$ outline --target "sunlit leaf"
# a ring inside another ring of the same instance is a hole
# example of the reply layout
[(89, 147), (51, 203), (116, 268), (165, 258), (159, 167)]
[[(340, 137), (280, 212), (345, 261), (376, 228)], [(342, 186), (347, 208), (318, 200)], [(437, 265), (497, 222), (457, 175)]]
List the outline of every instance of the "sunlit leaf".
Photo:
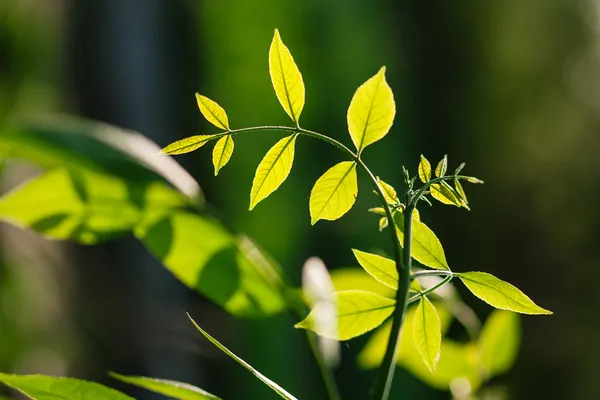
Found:
[(197, 330), (213, 344), (230, 357), (249, 371), (255, 376), (283, 398), (290, 400), (295, 400), (297, 399), (277, 384), (262, 374), (242, 359), (236, 355), (219, 342), (205, 331), (193, 320), (189, 314), (187, 315)]
[(282, 41), (278, 30), (276, 28), (269, 52), (269, 70), (272, 83), (279, 101), (283, 108), (293, 121), (297, 124), (305, 102), (305, 88), (302, 76), (289, 50)]
[(294, 158), (295, 140), (298, 135), (294, 134), (278, 141), (267, 153), (258, 166), (254, 178), (250, 196), (250, 205), (249, 209), (251, 210), (261, 201), (277, 189), (285, 180), (288, 176), (291, 170)]
[(114, 373), (109, 373), (110, 376), (121, 381), (140, 387), (144, 388), (150, 391), (168, 396), (169, 398), (181, 400), (220, 400), (220, 398), (192, 385), (185, 383), (169, 380), (152, 378), (140, 376), (126, 376)]
[(430, 192), (432, 197), (444, 204), (453, 205), (459, 207), (462, 205), (461, 200), (455, 196), (453, 192), (445, 186), (437, 183), (430, 186)]
[(418, 168), (418, 174), (421, 181), (421, 182), (426, 183), (431, 179), (431, 165), (429, 161), (422, 155), (420, 155), (420, 162)]
[(336, 293), (334, 302), (337, 306), (337, 330), (320, 330), (314, 317), (320, 313), (318, 304), (304, 320), (296, 324), (295, 327), (312, 330), (316, 332), (317, 334), (339, 340), (348, 340), (361, 335), (376, 328), (388, 318), (394, 310), (395, 304), (394, 300), (365, 291), (357, 290), (350, 290)]
[(0, 373), (0, 382), (18, 391), (35, 400), (87, 400), (91, 399), (120, 400), (134, 400), (133, 398), (113, 389), (104, 386), (97, 383), (71, 378), (57, 377), (41, 375), (15, 375)]
[(430, 371), (434, 372), (440, 355), (441, 339), (441, 330), (440, 319), (434, 306), (428, 298), (425, 296), (422, 297), (416, 310), (413, 325), (413, 337), (417, 350)]
[(345, 267), (341, 268), (337, 268), (331, 271), (331, 277), (335, 290), (335, 291), (360, 290), (372, 292), (385, 297), (394, 298), (395, 291), (377, 281), (363, 269), (358, 267)]
[(196, 97), (198, 106), (203, 116), (211, 123), (217, 127), (225, 130), (229, 131), (229, 126), (228, 119), (227, 115), (225, 111), (222, 107), (212, 100), (206, 97), (196, 93)]
[[(422, 222), (413, 218), (412, 227), (412, 249), (411, 253), (414, 259), (418, 261), (422, 264), (435, 269), (449, 270), (444, 251), (440, 242), (436, 235)], [(398, 211), (394, 217), (401, 244), (404, 245), (404, 215)]]
[(458, 175), (464, 168), (466, 164), (467, 163), (463, 162), (455, 169), (454, 174), (454, 175)]
[(517, 357), (520, 341), (520, 324), (519, 315), (515, 313), (501, 310), (494, 310), (485, 322), (480, 334), (478, 341), (481, 356), (480, 359), (480, 368), (484, 370), (487, 378), (489, 378), (507, 372), (513, 365)]
[(383, 207), (373, 207), (375, 208), (370, 208), (368, 211), (376, 214), (384, 216), (386, 215), (385, 211)]
[(368, 273), (379, 282), (393, 289), (398, 289), (398, 282), (399, 278), (395, 262), (392, 260), (378, 255), (369, 253), (354, 249), (352, 250), (358, 262), (365, 270)]
[(220, 136), (221, 135), (197, 135), (186, 138), (172, 143), (162, 149), (162, 153), (172, 155), (176, 155), (188, 153), (198, 149), (210, 141)]
[(250, 317), (272, 315), (282, 311), (285, 306), (279, 268), (263, 256), (261, 251), (247, 239), (241, 240), (235, 237), (214, 219), (184, 211), (178, 211), (157, 220), (143, 229), (136, 229), (136, 235), (148, 248), (153, 255), (157, 258), (186, 286), (201, 293), (234, 315)]
[(458, 179), (454, 179), (455, 188), (457, 192), (466, 205), (467, 203), (468, 205), (468, 201), (465, 193), (463, 188)]
[(447, 170), (447, 155), (444, 155), (444, 156), (440, 161), (437, 166), (435, 170), (435, 174), (437, 177), (441, 177), (445, 175)]
[(395, 112), (395, 104), (392, 90), (386, 81), (385, 76), (385, 67), (382, 67), (377, 74), (369, 79), (357, 89), (351, 101), (347, 114), (347, 118), (350, 136), (359, 153), (367, 146), (383, 138), (389, 131), (393, 123)]
[(392, 205), (400, 203), (399, 198), (398, 200), (397, 194), (394, 188), (390, 185), (381, 180), (382, 179), (377, 178), (378, 181), (382, 189), (385, 199), (385, 200), (388, 204), (392, 204)]
[(389, 223), (387, 217), (381, 217), (378, 224), (379, 228), (379, 231), (383, 231), (384, 229), (388, 227)]
[(350, 210), (354, 203), (358, 192), (356, 166), (356, 162), (346, 161), (335, 165), (325, 172), (317, 181), (311, 191), (309, 203), (309, 207), (311, 218), (311, 224), (315, 224), (319, 219), (332, 220), (336, 220)]
[(213, 163), (216, 176), (221, 168), (226, 165), (228, 161), (229, 161), (234, 150), (234, 143), (232, 135), (226, 135), (217, 141), (213, 150)]
[(484, 181), (475, 177), (466, 177), (468, 178), (464, 178), (470, 183), (479, 184), (483, 184), (484, 182)]
[(503, 281), (488, 273), (482, 272), (468, 272), (456, 274), (473, 294), (485, 302), (496, 308), (520, 313), (537, 315), (542, 314), (550, 315), (552, 312), (537, 306), (532, 300), (516, 287), (507, 282)]

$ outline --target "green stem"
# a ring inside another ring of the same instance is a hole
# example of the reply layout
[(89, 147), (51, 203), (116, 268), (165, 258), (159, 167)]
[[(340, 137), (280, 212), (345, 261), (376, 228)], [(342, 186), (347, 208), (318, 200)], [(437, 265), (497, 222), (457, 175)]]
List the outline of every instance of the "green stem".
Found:
[(318, 365), (319, 370), (322, 377), (325, 388), (329, 399), (332, 400), (342, 400), (332, 372), (330, 368), (328, 367), (318, 346), (317, 338), (315, 334), (310, 331), (306, 331), (306, 337), (314, 357)]
[(411, 275), (411, 279), (414, 279), (418, 277), (427, 276), (442, 276), (453, 275), (453, 272), (444, 270), (422, 270), (424, 271), (419, 271), (415, 272)]
[(448, 275), (442, 280), (437, 284), (425, 290), (410, 297), (407, 301), (407, 305), (413, 303), (417, 301), (424, 296), (436, 290), (447, 283), (452, 280), (453, 276), (454, 275)]

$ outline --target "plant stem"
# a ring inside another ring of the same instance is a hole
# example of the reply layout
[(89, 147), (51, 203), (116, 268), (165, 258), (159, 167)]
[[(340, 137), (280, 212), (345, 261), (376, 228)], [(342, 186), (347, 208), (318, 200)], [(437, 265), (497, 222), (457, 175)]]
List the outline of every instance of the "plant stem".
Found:
[(449, 271), (441, 270), (422, 270), (424, 271), (419, 271), (415, 272), (411, 275), (411, 279), (414, 279), (418, 277), (429, 276), (442, 276), (453, 275), (453, 272)]
[(318, 365), (319, 370), (329, 399), (332, 400), (342, 400), (332, 372), (330, 368), (326, 364), (322, 354), (318, 346), (317, 337), (313, 332), (307, 331), (306, 333), (306, 337), (314, 357)]

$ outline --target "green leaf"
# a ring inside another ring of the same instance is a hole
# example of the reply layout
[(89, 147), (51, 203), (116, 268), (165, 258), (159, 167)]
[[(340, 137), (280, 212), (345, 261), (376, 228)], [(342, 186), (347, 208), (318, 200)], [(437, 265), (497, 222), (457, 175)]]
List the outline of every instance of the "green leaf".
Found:
[[(444, 251), (440, 242), (436, 235), (423, 223), (413, 217), (412, 228), (412, 244), (411, 253), (413, 258), (422, 264), (435, 269), (449, 270)], [(404, 217), (402, 213), (397, 212), (394, 217), (401, 245), (404, 245)]]
[(219, 170), (226, 165), (228, 161), (229, 161), (234, 150), (234, 143), (233, 139), (231, 135), (226, 135), (217, 141), (213, 150), (213, 163), (215, 172), (215, 176), (218, 175)]
[(431, 178), (431, 165), (429, 161), (422, 155), (420, 155), (420, 162), (418, 168), (418, 174), (420, 179), (423, 183), (427, 183)]
[(416, 347), (424, 362), (431, 372), (435, 372), (437, 362), (439, 358), (441, 345), (441, 330), (440, 319), (434, 306), (427, 297), (421, 297), (420, 301), (415, 314), (413, 326), (413, 337)]
[(387, 215), (386, 214), (385, 211), (383, 207), (373, 207), (375, 208), (371, 208), (367, 211), (383, 216)]
[(298, 134), (294, 134), (278, 141), (267, 153), (258, 166), (254, 178), (250, 198), (250, 205), (249, 209), (251, 210), (262, 200), (268, 196), (278, 188), (285, 180), (288, 176), (291, 170), (294, 158), (295, 141)]
[(87, 400), (92, 399), (115, 400), (132, 400), (134, 399), (120, 392), (96, 383), (72, 378), (56, 377), (41, 375), (15, 375), (0, 373), (0, 382), (10, 387), (15, 389), (33, 399), (38, 400)]
[(389, 223), (387, 217), (381, 217), (378, 224), (379, 226), (379, 231), (383, 231), (384, 229), (388, 227)]
[(518, 353), (520, 341), (520, 323), (518, 314), (511, 312), (499, 310), (494, 310), (485, 323), (480, 334), (478, 342), (481, 356), (480, 359), (480, 368), (488, 379), (494, 376), (507, 372), (513, 365), (516, 360)]
[(456, 207), (461, 207), (462, 203), (460, 199), (456, 197), (452, 191), (445, 186), (437, 183), (430, 186), (430, 193), (432, 197), (444, 204), (458, 206)]
[(332, 270), (330, 274), (336, 292), (351, 290), (361, 290), (371, 292), (389, 298), (394, 298), (395, 293), (393, 290), (377, 281), (362, 268), (354, 267), (345, 267)]
[(188, 153), (198, 149), (203, 146), (211, 140), (221, 136), (219, 133), (214, 135), (197, 135), (186, 138), (172, 143), (162, 149), (162, 153), (172, 155), (178, 155)]
[(290, 394), (274, 382), (262, 374), (246, 362), (232, 352), (210, 335), (205, 331), (193, 320), (189, 314), (188, 315), (190, 320), (198, 331), (213, 344), (230, 357), (249, 371), (256, 377), (264, 383), (278, 394), (283, 398), (290, 400), (296, 400), (296, 398)]
[(400, 203), (399, 198), (398, 200), (397, 194), (394, 188), (377, 177), (377, 179), (382, 189), (385, 199), (385, 201), (389, 204), (394, 205)]
[(357, 175), (356, 170), (356, 163), (351, 161), (345, 161), (335, 165), (325, 172), (317, 181), (311, 191), (309, 203), (309, 207), (311, 218), (311, 224), (314, 225), (319, 219), (332, 220), (336, 220), (342, 216), (351, 209), (354, 204), (358, 191)]
[(157, 220), (143, 229), (136, 229), (136, 235), (157, 258), (186, 286), (201, 293), (232, 314), (239, 316), (251, 317), (272, 315), (281, 312), (285, 307), (280, 269), (264, 256), (262, 252), (248, 239), (235, 237), (218, 222), (206, 215), (198, 215), (185, 211), (178, 211)]
[(153, 182), (132, 182), (111, 176), (87, 171), (71, 172), (62, 169), (58, 169), (46, 173), (18, 187), (0, 198), (0, 219), (19, 226), (30, 228), (49, 237), (57, 239), (69, 239), (85, 244), (95, 244), (129, 232), (137, 227), (188, 204), (187, 198), (159, 181)]
[(479, 184), (483, 184), (484, 182), (484, 181), (479, 179), (475, 177), (466, 177), (465, 179), (470, 183)]
[(447, 170), (447, 155), (444, 155), (444, 156), (440, 161), (437, 166), (435, 170), (435, 174), (437, 177), (441, 177), (445, 175)]
[(463, 188), (458, 179), (454, 179), (455, 188), (461, 198), (466, 205), (468, 205), (468, 201), (465, 193)]
[(196, 97), (198, 106), (203, 116), (211, 123), (217, 127), (225, 130), (229, 131), (229, 127), (228, 118), (226, 113), (224, 109), (218, 104), (212, 100), (206, 97), (196, 93)]
[(365, 270), (368, 273), (375, 279), (381, 283), (393, 289), (398, 289), (398, 282), (399, 278), (395, 262), (392, 260), (378, 255), (369, 253), (354, 249), (352, 250), (358, 262)]
[(150, 391), (168, 396), (169, 398), (183, 400), (220, 400), (220, 398), (192, 385), (185, 383), (169, 380), (152, 378), (140, 376), (126, 376), (111, 372), (109, 375), (120, 381), (144, 388)]
[(283, 108), (293, 121), (297, 124), (305, 102), (305, 89), (302, 76), (289, 50), (282, 41), (278, 30), (276, 28), (269, 52), (269, 70), (273, 86), (278, 99)]
[(383, 138), (389, 131), (393, 123), (395, 115), (395, 104), (392, 90), (386, 81), (385, 76), (385, 67), (382, 67), (377, 74), (369, 79), (357, 89), (351, 101), (347, 114), (347, 118), (350, 136), (359, 153), (367, 146)]
[(454, 175), (458, 175), (464, 168), (466, 164), (467, 163), (463, 162), (455, 169), (454, 174)]
[(308, 329), (313, 331), (322, 336), (338, 340), (348, 340), (366, 333), (374, 329), (383, 323), (391, 314), (395, 307), (395, 300), (380, 296), (374, 293), (360, 290), (350, 290), (346, 291), (336, 292), (334, 299), (337, 309), (337, 330), (334, 329), (322, 330), (320, 324), (316, 324), (316, 315), (320, 314), (319, 308), (323, 304), (318, 304), (309, 314), (305, 319), (294, 326), (297, 328)]
[(482, 272), (469, 272), (456, 274), (463, 282), (468, 289), (477, 297), (496, 308), (525, 314), (540, 315), (549, 315), (553, 313), (538, 306), (527, 296), (517, 288), (509, 283), (501, 280), (488, 273)]

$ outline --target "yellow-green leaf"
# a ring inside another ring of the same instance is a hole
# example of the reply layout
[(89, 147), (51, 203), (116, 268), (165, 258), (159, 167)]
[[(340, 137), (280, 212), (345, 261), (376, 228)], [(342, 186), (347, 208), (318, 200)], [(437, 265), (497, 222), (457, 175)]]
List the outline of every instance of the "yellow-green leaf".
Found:
[(468, 205), (468, 201), (465, 193), (463, 188), (458, 179), (454, 179), (455, 188), (457, 192), (462, 199), (464, 203)]
[(221, 168), (226, 165), (228, 161), (229, 161), (234, 150), (234, 143), (233, 139), (231, 135), (226, 135), (217, 141), (213, 150), (213, 163), (216, 176)]
[(388, 228), (389, 223), (387, 217), (381, 217), (378, 224), (379, 230), (379, 231), (383, 231), (387, 226)]
[(334, 301), (337, 307), (337, 330), (321, 330), (320, 325), (316, 324), (316, 315), (321, 314), (319, 309), (322, 305), (318, 304), (309, 314), (305, 319), (294, 326), (297, 328), (308, 329), (314, 331), (319, 335), (338, 340), (348, 340), (373, 330), (387, 319), (393, 311), (395, 306), (395, 301), (391, 299), (369, 292), (360, 290), (349, 290), (347, 291), (335, 292)]
[(162, 153), (166, 154), (175, 155), (183, 154), (191, 152), (201, 147), (209, 141), (215, 138), (221, 136), (218, 134), (216, 135), (197, 135), (193, 136), (174, 142), (162, 149)]
[(109, 375), (116, 379), (126, 383), (146, 389), (152, 392), (162, 394), (170, 397), (168, 398), (183, 400), (221, 400), (220, 398), (209, 393), (199, 388), (189, 384), (181, 382), (169, 380), (152, 378), (140, 376), (125, 376), (111, 372)]
[(399, 278), (395, 262), (392, 260), (375, 254), (369, 253), (354, 249), (352, 249), (353, 253), (361, 267), (374, 278), (381, 283), (393, 289), (398, 289), (398, 282)]
[(228, 117), (224, 109), (218, 104), (212, 100), (206, 97), (196, 93), (196, 97), (198, 106), (203, 116), (211, 123), (217, 127), (225, 130), (229, 131)]
[(415, 314), (413, 326), (413, 337), (416, 347), (424, 362), (431, 372), (435, 372), (436, 366), (440, 355), (441, 341), (441, 326), (439, 317), (435, 308), (429, 299), (426, 296), (421, 298)]
[(341, 268), (337, 268), (331, 271), (331, 279), (334, 285), (335, 291), (358, 290), (363, 290), (375, 293), (388, 298), (394, 298), (395, 291), (377, 281), (362, 268), (354, 267), (343, 267)]
[(443, 155), (445, 156), (440, 161), (437, 166), (435, 170), (435, 174), (437, 177), (441, 177), (444, 176), (447, 170), (447, 155)]
[(400, 203), (395, 190), (392, 186), (383, 181), (378, 177), (377, 179), (382, 189), (385, 199), (388, 204), (395, 204)]
[[(449, 270), (449, 268), (442, 245), (436, 235), (423, 223), (413, 217), (412, 228), (412, 249), (411, 253), (413, 258), (422, 264), (436, 269)], [(398, 211), (394, 217), (401, 245), (404, 246), (404, 215)]]
[(377, 207), (373, 208), (370, 208), (368, 211), (376, 214), (384, 216), (386, 215), (385, 211), (383, 207)]
[(457, 275), (474, 295), (495, 308), (526, 314), (539, 315), (549, 315), (553, 313), (536, 305), (530, 298), (517, 288), (509, 283), (501, 280), (488, 273), (482, 272), (468, 272), (457, 274)]
[(250, 205), (249, 209), (252, 210), (258, 203), (269, 195), (279, 187), (285, 180), (289, 174), (293, 164), (296, 134), (284, 138), (277, 142), (267, 153), (257, 168), (253, 182), (250, 198)]
[(269, 52), (269, 70), (272, 83), (279, 101), (286, 112), (295, 123), (297, 124), (305, 102), (305, 88), (302, 76), (289, 50), (282, 41), (278, 30), (276, 28)]
[(466, 177), (465, 179), (470, 183), (479, 184), (483, 184), (484, 182), (484, 181), (479, 179), (475, 177)]
[(311, 218), (311, 224), (315, 224), (319, 219), (332, 220), (336, 220), (342, 216), (351, 209), (355, 201), (358, 191), (356, 167), (356, 163), (351, 161), (345, 161), (335, 165), (325, 172), (317, 181), (311, 191), (309, 203), (309, 207)]
[(431, 178), (431, 165), (429, 161), (422, 155), (420, 155), (420, 162), (418, 168), (418, 173), (420, 180), (424, 183), (428, 182)]
[(462, 202), (454, 194), (450, 189), (443, 185), (437, 183), (430, 186), (430, 192), (432, 197), (444, 204), (453, 205), (461, 208)]
[(415, 220), (420, 221), (420, 213), (416, 207), (413, 211), (413, 219), (417, 219)]
[(385, 67), (382, 67), (377, 74), (369, 79), (357, 89), (352, 99), (348, 110), (347, 117), (350, 136), (359, 153), (367, 146), (383, 138), (388, 132), (392, 126), (395, 114), (395, 104), (392, 90), (386, 81), (385, 76)]
[(492, 377), (506, 372), (511, 368), (515, 361), (518, 353), (520, 341), (520, 324), (519, 315), (512, 312), (500, 310), (494, 310), (485, 322), (479, 337), (478, 343), (480, 351), (480, 369), (488, 379)]

